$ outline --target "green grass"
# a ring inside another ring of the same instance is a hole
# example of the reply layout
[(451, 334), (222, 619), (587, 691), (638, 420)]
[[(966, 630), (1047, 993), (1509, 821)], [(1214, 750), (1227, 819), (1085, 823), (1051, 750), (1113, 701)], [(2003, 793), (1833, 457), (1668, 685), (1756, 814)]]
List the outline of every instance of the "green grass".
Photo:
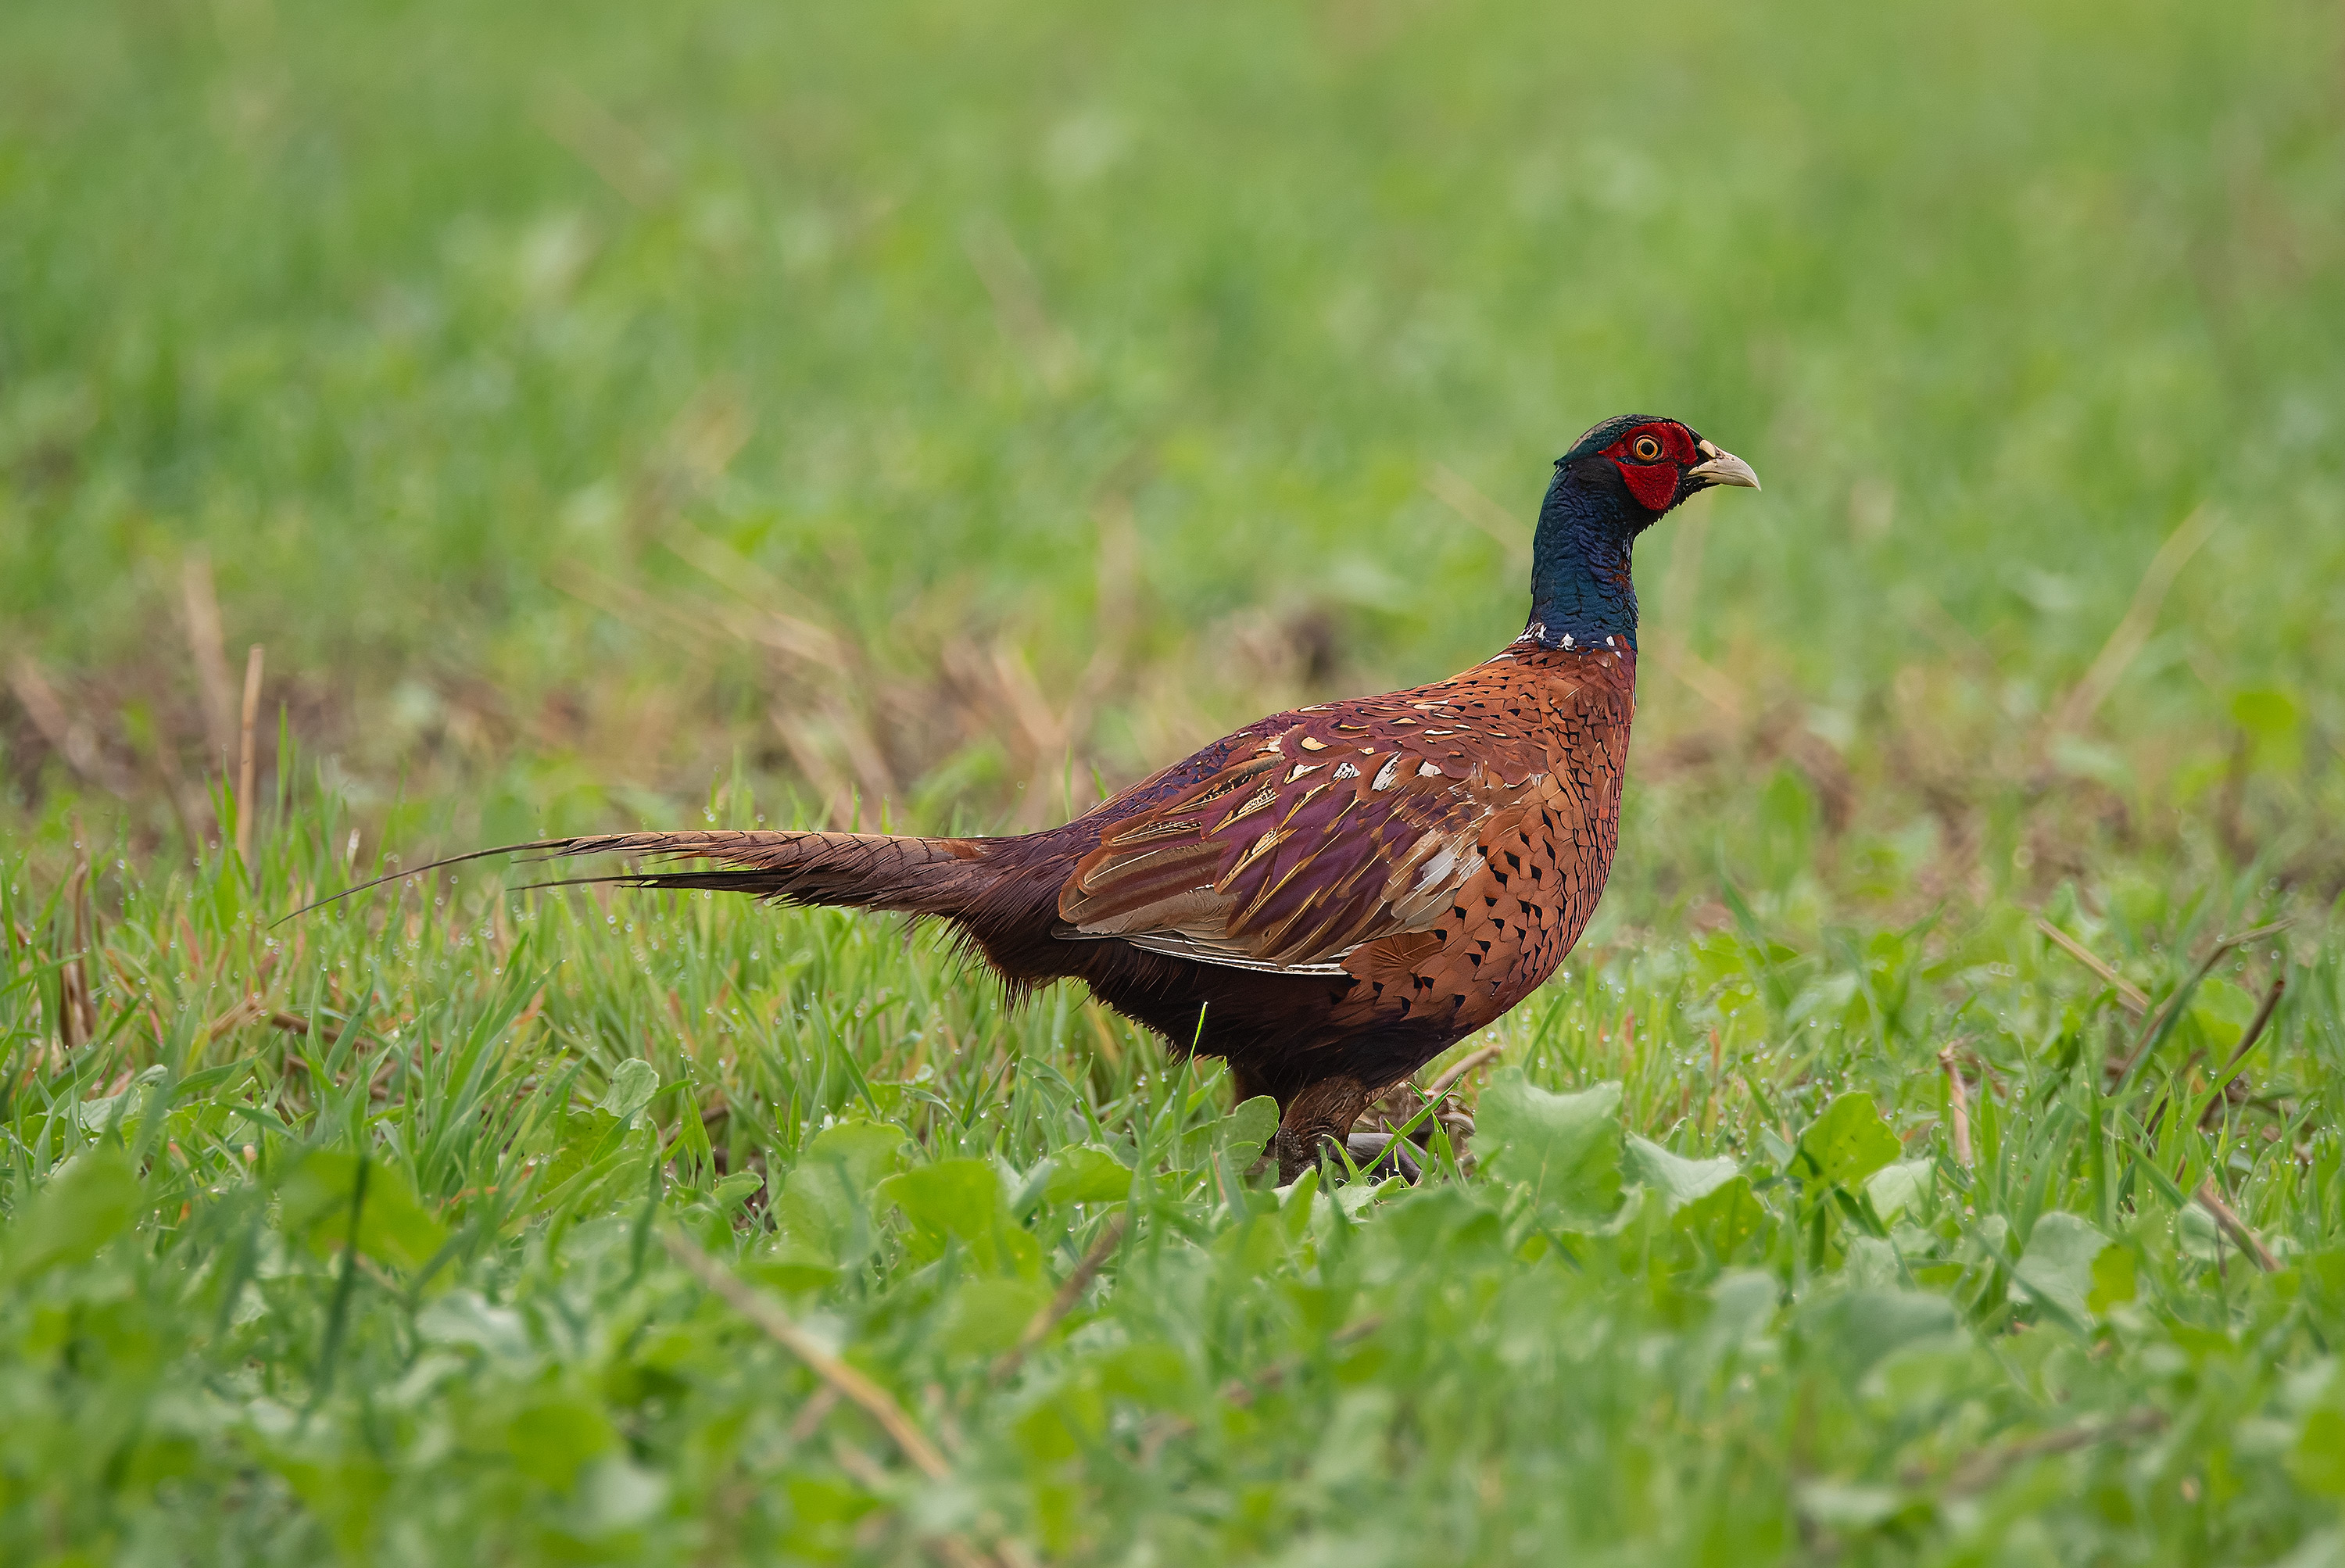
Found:
[[(1384, 1563), (1387, 1561), (2332, 1563), (2344, 1549), (2345, 652), (2330, 586), (2345, 570), (2345, 140), (2335, 8), (2164, 5), (1156, 7), (344, 6), (144, 0), (0, 13), (0, 1561)], [(1183, 1066), (1069, 986), (1015, 1013), (934, 941), (886, 921), (647, 893), (507, 894), (486, 869), (271, 922), (368, 871), (546, 830), (748, 822), (1040, 823), (1272, 707), (1439, 676), (1484, 657), (1521, 624), (1520, 537), (1549, 460), (1585, 423), (1631, 407), (1679, 415), (1755, 463), (1769, 488), (1688, 507), (1644, 551), (1645, 673), (1619, 870), (1568, 969), (1492, 1033), (1468, 1157), (1437, 1145), (1425, 1185), (1267, 1190), (1217, 1066)], [(945, 1463), (940, 1480), (670, 1252), (689, 1238), (897, 1400)], [(267, 644), (249, 866), (235, 851), (235, 671)], [(1117, 1223), (1099, 1276), (1014, 1367), (1004, 1351)], [(2038, 912), (2138, 988), (2147, 1008), (2045, 936)], [(2263, 996), (2286, 983), (2269, 1025), (2223, 1080)]]
[[(271, 928), (258, 920), (343, 878), (344, 816), (312, 802), (271, 834), (250, 888), (233, 860), (124, 881), (77, 962), (104, 975), (100, 1040), (63, 1055), (46, 1022), (71, 909), (19, 881), (5, 895), (9, 1222), (0, 1314), (8, 1420), (0, 1522), (12, 1560), (366, 1560), (882, 1561), (1009, 1543), (1044, 1561), (1415, 1559), (1430, 1540), (1483, 1560), (1551, 1562), (1555, 1551), (1698, 1560), (2270, 1562), (2335, 1526), (2344, 1404), (2330, 1356), (2345, 1319), (2345, 1184), (2332, 1113), (2345, 1062), (2345, 968), (2326, 926), (2264, 936), (2179, 997), (2177, 1023), (2121, 1093), (2104, 1091), (2103, 1055), (2143, 1034), (2114, 992), (2008, 910), (1910, 929), (1831, 923), (1805, 935), (1748, 925), (1617, 946), (1563, 974), (1492, 1033), (1511, 1066), (1481, 1091), (1473, 1176), (1438, 1149), (1426, 1184), (1272, 1193), (1243, 1177), (1265, 1125), (1230, 1109), (1219, 1069), (1184, 1068), (1064, 987), (1013, 1015), (922, 937), (831, 912), (777, 916), (706, 895), (507, 896), (484, 877), (438, 881)], [(949, 1480), (924, 1482), (859, 1410), (821, 1402), (808, 1369), (667, 1259), (665, 1236), (695, 1237), (897, 1397), (948, 1458)], [(2162, 1006), (2213, 938), (2265, 912), (2254, 889), (2172, 899), (2144, 887), (2101, 913), (2052, 911)], [(1095, 1286), (1009, 1378), (991, 1369), (1115, 1213), (1131, 1227)], [(2267, 976), (2289, 985), (2235, 1105), (2213, 1091)], [(2277, 1256), (2266, 1274), (2185, 1196), (2206, 1181)], [(1937, 1051), (1953, 1043), (1970, 1079), (1972, 1164), (1958, 1159)]]

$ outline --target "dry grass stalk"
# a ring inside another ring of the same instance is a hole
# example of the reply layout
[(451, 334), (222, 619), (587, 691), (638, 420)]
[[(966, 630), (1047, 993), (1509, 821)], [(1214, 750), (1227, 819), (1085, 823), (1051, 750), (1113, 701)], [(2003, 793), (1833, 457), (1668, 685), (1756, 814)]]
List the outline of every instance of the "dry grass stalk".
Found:
[(2112, 1083), (2122, 1087), (2151, 1047), (2159, 1041), (2175, 1012), (2230, 951), (2285, 929), (2292, 921), (2284, 919), (2239, 933), (2218, 938), (2188, 982), (2178, 987), (2157, 1016), (2145, 1023), (2134, 1048), (2115, 1069)]
[(890, 1393), (825, 1349), (776, 1302), (750, 1287), (692, 1241), (674, 1230), (663, 1230), (660, 1239), (671, 1256), (739, 1313), (797, 1358), (840, 1395), (867, 1411), (915, 1467), (930, 1480), (942, 1481), (950, 1475), (949, 1464)]
[[(1983, 1491), (2014, 1466), (2033, 1459), (2072, 1451), (2103, 1442), (2154, 1434), (2166, 1425), (2167, 1417), (2157, 1410), (2142, 1410), (2117, 1419), (2089, 1420), (2022, 1440), (1978, 1450), (1958, 1462), (1948, 1476), (1945, 1484), (1948, 1493), (1965, 1494)], [(1926, 1484), (1931, 1474), (1924, 1465), (1907, 1468), (1902, 1478), (1909, 1487)]]
[(89, 901), (90, 866), (86, 852), (71, 874), (66, 891), (66, 902), (72, 915), (72, 951), (59, 969), (58, 1023), (60, 1055), (56, 1064), (62, 1065), (62, 1058), (86, 1046), (96, 1038), (98, 1021), (85, 960), (95, 933)]
[(1939, 1052), (1939, 1059), (1947, 1075), (1949, 1086), (1949, 1115), (1954, 1150), (1958, 1163), (1966, 1169), (1973, 1167), (1974, 1160), (1970, 1129), (1968, 1092), (1951, 1045)]
[[(1280, 1361), (1264, 1368), (1249, 1378), (1234, 1378), (1224, 1383), (1219, 1394), (1224, 1403), (1242, 1406), (1249, 1404), (1259, 1395), (1275, 1389), (1296, 1369), (1296, 1362)], [(1372, 1315), (1356, 1320), (1327, 1337), (1326, 1345), (1330, 1349), (1347, 1346), (1372, 1335), (1383, 1327), (1383, 1316)]]
[(1526, 563), (1530, 559), (1533, 539), (1531, 530), (1463, 475), (1443, 463), (1434, 463), (1424, 482), (1426, 490), (1465, 521), (1497, 542), (1515, 563)]
[(224, 634), (208, 554), (199, 549), (188, 554), (182, 566), (182, 590), (190, 657), (197, 674), (211, 761), (224, 769), (235, 738), (232, 686), (224, 649)]
[(2244, 1032), (2240, 1042), (2225, 1064), (2224, 1073), (2228, 1075), (2254, 1046), (2269, 1024), (2285, 992), (2286, 981), (2283, 975), (2274, 977), (2256, 1013)]
[[(931, 1481), (943, 1481), (951, 1474), (949, 1463), (890, 1393), (825, 1349), (775, 1301), (747, 1285), (695, 1243), (675, 1230), (662, 1230), (661, 1239), (669, 1255), (748, 1320), (805, 1363), (837, 1396), (854, 1402), (874, 1420), (916, 1469)], [(940, 1536), (929, 1543), (956, 1568), (975, 1568), (988, 1561), (987, 1555), (957, 1536)]]
[(18, 657), (10, 667), (10, 687), (43, 738), (85, 782), (127, 799), (135, 789), (135, 781), (103, 753), (96, 731), (86, 718), (70, 711), (38, 667), (27, 657)]
[(550, 137), (574, 156), (624, 199), (640, 209), (654, 209), (665, 199), (673, 181), (664, 161), (642, 137), (574, 84), (558, 77), (545, 93), (536, 118)]
[(1425, 1099), (1436, 1099), (1467, 1074), (1500, 1055), (1504, 1048), (1502, 1044), (1492, 1044), (1479, 1048), (1462, 1058), (1436, 1076), (1425, 1091)]
[(2195, 1199), (2216, 1221), (2220, 1229), (2254, 1259), (2261, 1270), (2268, 1273), (2278, 1272), (2281, 1267), (2277, 1257), (2252, 1230), (2239, 1217), (2218, 1191), (2210, 1179), (2202, 1182), (2194, 1196)]
[(2032, 917), (2039, 932), (2112, 988), (2127, 1009), (2137, 1018), (2145, 1013), (2148, 1006), (2147, 995), (2083, 944), (2038, 912)]
[(1094, 1278), (1121, 1246), (1127, 1227), (1126, 1215), (1118, 1213), (1109, 1222), (1049, 1303), (1038, 1310), (1024, 1329), (1017, 1344), (998, 1359), (991, 1374), (997, 1382), (1008, 1380), (1023, 1360), (1072, 1309)]
[(248, 994), (209, 1022), (203, 1031), (203, 1042), (208, 1044), (247, 1025), (271, 1017), (270, 1010), (258, 994)]
[(256, 643), (249, 647), (242, 697), (239, 761), (235, 840), (239, 860), (249, 870), (252, 825), (256, 814), (254, 796), (257, 769), (256, 728), (265, 657), (263, 646)]
[(999, 328), (1049, 389), (1063, 392), (1081, 368), (1081, 352), (1073, 338), (1051, 317), (1035, 273), (1006, 229), (990, 216), (971, 224), (964, 239), (964, 250), (992, 301)]
[(2036, 748), (2039, 757), (2056, 737), (2083, 728), (2150, 637), (2164, 599), (2182, 569), (2212, 534), (2216, 521), (2211, 510), (2202, 505), (2189, 514), (2163, 544), (2141, 578), (2130, 606), (2084, 676), (2070, 691), (2040, 733)]

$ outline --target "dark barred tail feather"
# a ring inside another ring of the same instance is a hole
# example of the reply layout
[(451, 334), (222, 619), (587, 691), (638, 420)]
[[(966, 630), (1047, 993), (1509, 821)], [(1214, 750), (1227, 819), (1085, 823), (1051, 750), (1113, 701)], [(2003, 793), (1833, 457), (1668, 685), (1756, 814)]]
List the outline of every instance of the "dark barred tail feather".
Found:
[(614, 854), (666, 860), (691, 859), (716, 862), (709, 870), (634, 871), (604, 878), (581, 879), (627, 886), (744, 892), (775, 902), (863, 908), (926, 916), (956, 913), (986, 886), (985, 850), (980, 840), (807, 831), (694, 830), (614, 834), (553, 840), (517, 848), (555, 857)]
[(527, 856), (542, 861), (599, 854), (715, 862), (713, 868), (684, 871), (633, 870), (607, 876), (559, 879), (529, 886), (607, 885), (735, 891), (781, 903), (833, 905), (926, 915), (955, 914), (983, 894), (990, 882), (986, 841), (812, 831), (763, 830), (680, 830), (548, 839), (479, 850), (387, 874), (304, 907), (298, 914), (376, 887), (470, 861), (501, 856)]

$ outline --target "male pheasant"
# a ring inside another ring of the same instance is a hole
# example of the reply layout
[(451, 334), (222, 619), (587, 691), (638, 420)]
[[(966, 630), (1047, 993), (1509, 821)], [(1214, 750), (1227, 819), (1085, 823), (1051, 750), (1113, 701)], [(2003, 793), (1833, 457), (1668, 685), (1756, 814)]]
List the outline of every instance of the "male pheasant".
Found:
[(1103, 1002), (1172, 1044), (1227, 1060), (1239, 1098), (1267, 1093), (1282, 1109), (1274, 1145), (1282, 1181), (1292, 1181), (1345, 1134), (1372, 1096), (1511, 1009), (1553, 972), (1589, 921), (1612, 862), (1633, 703), (1638, 610), (1629, 565), (1635, 537), (1681, 501), (1711, 485), (1759, 487), (1751, 467), (1674, 420), (1627, 415), (1594, 426), (1558, 462), (1535, 534), (1529, 624), (1503, 652), (1452, 679), (1382, 696), (1315, 705), (1258, 720), (1051, 830), (1005, 838), (915, 838), (809, 831), (672, 831), (556, 839), (487, 850), (700, 858), (714, 867), (612, 877), (625, 885), (742, 891), (786, 903), (851, 906), (941, 918), (1018, 993), (1060, 978), (1082, 979)]

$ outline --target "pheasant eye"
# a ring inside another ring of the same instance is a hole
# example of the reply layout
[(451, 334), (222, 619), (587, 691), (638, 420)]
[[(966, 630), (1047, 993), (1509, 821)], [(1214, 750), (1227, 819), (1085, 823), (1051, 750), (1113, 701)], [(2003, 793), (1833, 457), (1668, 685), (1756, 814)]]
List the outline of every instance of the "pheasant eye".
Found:
[(1654, 437), (1648, 434), (1638, 437), (1632, 443), (1631, 451), (1639, 461), (1649, 463), (1659, 460), (1662, 453), (1661, 443)]

